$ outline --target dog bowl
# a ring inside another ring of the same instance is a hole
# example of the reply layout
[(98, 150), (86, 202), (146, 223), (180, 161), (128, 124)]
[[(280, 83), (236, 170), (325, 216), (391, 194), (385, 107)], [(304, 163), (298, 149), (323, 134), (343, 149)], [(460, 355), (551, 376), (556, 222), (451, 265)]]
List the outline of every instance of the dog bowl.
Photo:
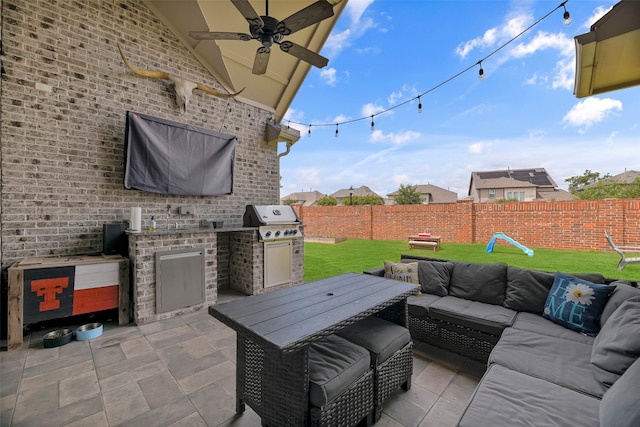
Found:
[(45, 348), (49, 348), (58, 347), (67, 344), (72, 340), (73, 334), (71, 329), (66, 328), (52, 331), (48, 333), (43, 336), (43, 344)]
[(80, 341), (93, 339), (99, 336), (103, 333), (103, 325), (100, 323), (90, 323), (81, 326), (77, 328), (75, 333), (76, 335), (76, 340)]

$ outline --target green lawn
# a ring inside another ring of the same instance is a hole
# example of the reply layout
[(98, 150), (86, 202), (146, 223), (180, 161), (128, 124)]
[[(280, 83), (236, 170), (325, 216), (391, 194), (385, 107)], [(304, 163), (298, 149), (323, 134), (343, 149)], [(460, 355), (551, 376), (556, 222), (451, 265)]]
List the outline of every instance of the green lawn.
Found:
[(512, 245), (496, 244), (492, 253), (485, 253), (487, 244), (467, 244), (445, 243), (436, 253), (429, 249), (416, 249), (409, 251), (406, 241), (378, 241), (350, 239), (338, 244), (306, 243), (304, 247), (305, 277), (306, 282), (332, 276), (346, 272), (357, 272), (382, 266), (384, 260), (399, 261), (401, 254), (411, 254), (448, 259), (482, 263), (503, 262), (511, 265), (553, 272), (577, 273), (598, 272), (608, 278), (616, 278), (640, 281), (640, 264), (630, 264), (621, 271), (616, 270), (619, 257), (615, 252), (578, 251), (532, 248), (535, 256), (531, 257)]

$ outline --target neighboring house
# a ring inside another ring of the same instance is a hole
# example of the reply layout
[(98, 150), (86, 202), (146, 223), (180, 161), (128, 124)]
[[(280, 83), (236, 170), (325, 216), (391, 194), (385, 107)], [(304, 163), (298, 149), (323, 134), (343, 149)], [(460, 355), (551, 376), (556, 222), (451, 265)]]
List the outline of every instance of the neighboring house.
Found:
[(348, 202), (350, 196), (374, 196), (379, 198), (384, 203), (384, 199), (376, 193), (372, 191), (369, 187), (365, 186), (360, 186), (362, 187), (354, 188), (342, 189), (337, 191), (330, 195), (330, 196), (335, 198), (338, 202), (338, 205), (342, 205), (345, 200)]
[(534, 168), (532, 169), (513, 169), (490, 171), (472, 172), (470, 182), (468, 195), (476, 202), (491, 202), (502, 200), (533, 201), (538, 200), (571, 200), (571, 195), (566, 191), (557, 189), (557, 185), (544, 168)]
[(300, 192), (292, 193), (288, 195), (281, 198), (281, 203), (284, 203), (285, 200), (294, 200), (296, 205), (311, 206), (317, 205), (317, 201), (325, 196), (324, 194), (318, 191), (312, 191), (308, 192)]
[[(632, 184), (636, 179), (640, 178), (640, 172), (632, 170), (628, 170), (620, 174), (601, 179), (602, 182), (616, 182), (622, 184)], [(593, 183), (585, 186), (584, 188), (588, 188), (593, 186), (598, 183)]]
[[(423, 196), (423, 204), (457, 203), (458, 198), (457, 193), (431, 184), (425, 185), (416, 185), (416, 190)], [(398, 190), (391, 193), (387, 194), (389, 202), (384, 204), (395, 204), (395, 197), (399, 194)]]

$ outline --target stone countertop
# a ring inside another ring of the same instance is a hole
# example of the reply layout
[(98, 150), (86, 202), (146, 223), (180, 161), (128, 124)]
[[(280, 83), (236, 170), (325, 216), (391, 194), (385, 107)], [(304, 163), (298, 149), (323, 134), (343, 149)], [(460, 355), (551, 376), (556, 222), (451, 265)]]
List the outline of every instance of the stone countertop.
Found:
[(176, 228), (178, 229), (172, 228), (168, 229), (164, 228), (157, 229), (152, 232), (145, 230), (138, 232), (127, 230), (126, 234), (133, 237), (142, 236), (167, 235), (176, 234), (188, 234), (211, 233), (239, 232), (248, 231), (257, 231), (259, 227), (230, 227), (214, 228), (200, 227), (192, 226), (194, 227)]

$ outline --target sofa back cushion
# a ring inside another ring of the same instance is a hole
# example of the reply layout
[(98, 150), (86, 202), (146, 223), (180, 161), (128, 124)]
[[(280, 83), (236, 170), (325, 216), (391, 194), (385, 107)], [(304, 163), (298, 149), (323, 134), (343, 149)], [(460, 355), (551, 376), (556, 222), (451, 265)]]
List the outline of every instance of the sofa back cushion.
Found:
[(600, 320), (601, 329), (608, 319), (623, 302), (635, 296), (640, 296), (640, 289), (634, 287), (628, 281), (621, 280), (610, 283), (612, 285), (616, 285), (616, 288), (607, 302), (603, 310)]
[(638, 405), (638, 395), (640, 391), (640, 359), (636, 359), (635, 361), (627, 370), (603, 396), (599, 409), (599, 418), (601, 427), (636, 427), (640, 425), (640, 405)]
[(594, 341), (590, 360), (594, 368), (595, 377), (606, 386), (611, 386), (640, 355), (640, 295), (629, 299), (623, 303), (618, 308), (610, 317)]
[(503, 263), (481, 264), (462, 262), (454, 262), (449, 287), (449, 295), (480, 302), (499, 305), (503, 305), (505, 298), (507, 271), (507, 265)]
[(447, 296), (451, 274), (454, 264), (451, 262), (418, 261), (418, 274), (422, 292), (439, 296)]
[(551, 273), (510, 266), (507, 269), (507, 275), (506, 292), (504, 306), (513, 310), (541, 314), (550, 289), (553, 284), (555, 275)]

